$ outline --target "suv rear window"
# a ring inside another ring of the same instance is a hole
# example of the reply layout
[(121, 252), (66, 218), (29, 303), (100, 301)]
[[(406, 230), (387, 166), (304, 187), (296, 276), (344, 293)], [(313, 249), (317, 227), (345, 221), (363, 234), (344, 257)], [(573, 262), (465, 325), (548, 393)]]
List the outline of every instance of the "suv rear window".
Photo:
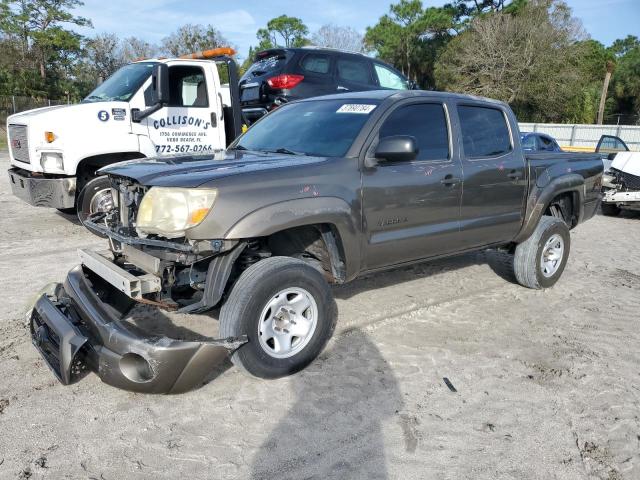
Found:
[(253, 77), (262, 75), (271, 72), (275, 70), (279, 70), (283, 67), (287, 60), (286, 52), (282, 51), (280, 52), (274, 52), (273, 54), (269, 54), (255, 61), (249, 68), (243, 76), (244, 77), (252, 76)]
[(475, 106), (458, 106), (458, 113), (460, 121), (463, 140), (464, 153), (467, 158), (498, 156), (506, 153), (511, 150), (511, 143), (509, 131), (504, 114), (501, 110), (495, 108)]

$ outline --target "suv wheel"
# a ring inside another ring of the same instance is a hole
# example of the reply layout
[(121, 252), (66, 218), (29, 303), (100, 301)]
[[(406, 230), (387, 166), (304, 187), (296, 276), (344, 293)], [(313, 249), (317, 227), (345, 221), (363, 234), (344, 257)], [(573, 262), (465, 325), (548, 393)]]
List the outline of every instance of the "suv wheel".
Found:
[(570, 250), (570, 232), (565, 222), (557, 217), (543, 216), (533, 234), (525, 241), (516, 247), (514, 258), (514, 272), (518, 283), (526, 287), (534, 289), (548, 288), (554, 285), (560, 277), (566, 265)]
[(329, 285), (317, 270), (303, 261), (288, 257), (271, 257), (256, 263), (244, 271), (234, 286), (220, 313), (220, 337), (248, 336), (248, 343), (239, 348), (232, 356), (233, 363), (255, 376), (263, 378), (277, 378), (294, 373), (306, 367), (319, 355), (334, 331), (337, 314), (335, 303)]

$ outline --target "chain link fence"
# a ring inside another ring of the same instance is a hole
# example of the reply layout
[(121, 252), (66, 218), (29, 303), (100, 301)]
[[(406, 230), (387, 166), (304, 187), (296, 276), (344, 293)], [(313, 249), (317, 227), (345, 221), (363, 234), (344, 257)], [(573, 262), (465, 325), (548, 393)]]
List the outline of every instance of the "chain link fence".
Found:
[(4, 96), (0, 95), (0, 148), (6, 148), (6, 125), (7, 117), (15, 113), (42, 107), (67, 104), (68, 100), (55, 100), (43, 98), (38, 98), (19, 96)]

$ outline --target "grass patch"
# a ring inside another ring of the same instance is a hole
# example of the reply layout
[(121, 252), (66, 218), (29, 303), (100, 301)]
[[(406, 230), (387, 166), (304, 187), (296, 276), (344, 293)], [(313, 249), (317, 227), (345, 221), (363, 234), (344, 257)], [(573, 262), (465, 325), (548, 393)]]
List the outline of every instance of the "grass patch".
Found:
[(7, 148), (7, 138), (6, 131), (2, 128), (0, 128), (0, 150), (6, 150)]

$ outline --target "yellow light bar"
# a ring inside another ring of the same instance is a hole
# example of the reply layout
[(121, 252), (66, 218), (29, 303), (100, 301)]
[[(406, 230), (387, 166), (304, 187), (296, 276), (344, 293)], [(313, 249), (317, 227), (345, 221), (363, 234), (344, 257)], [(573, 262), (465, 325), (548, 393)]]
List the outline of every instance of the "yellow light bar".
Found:
[(226, 55), (231, 56), (235, 55), (236, 51), (229, 47), (221, 47), (188, 54), (182, 55), (177, 58), (190, 59), (203, 59), (222, 56)]

